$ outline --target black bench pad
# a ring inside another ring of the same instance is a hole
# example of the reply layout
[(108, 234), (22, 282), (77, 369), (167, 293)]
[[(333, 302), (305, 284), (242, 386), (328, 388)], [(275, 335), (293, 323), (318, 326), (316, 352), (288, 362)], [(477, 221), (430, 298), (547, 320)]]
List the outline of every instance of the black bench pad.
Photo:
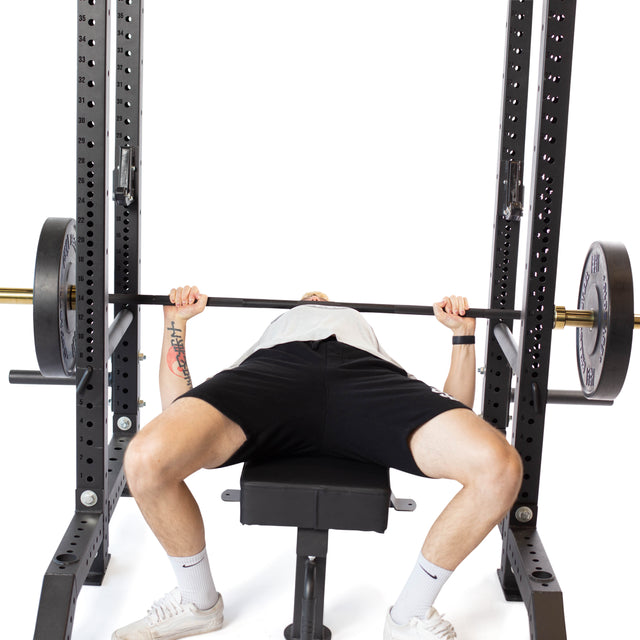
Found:
[(241, 488), (241, 523), (280, 526), (294, 526), (299, 528), (325, 530), (336, 529), (384, 532), (387, 526), (391, 493), (388, 468), (368, 463), (331, 457), (298, 457), (264, 461), (245, 462), (240, 480)]

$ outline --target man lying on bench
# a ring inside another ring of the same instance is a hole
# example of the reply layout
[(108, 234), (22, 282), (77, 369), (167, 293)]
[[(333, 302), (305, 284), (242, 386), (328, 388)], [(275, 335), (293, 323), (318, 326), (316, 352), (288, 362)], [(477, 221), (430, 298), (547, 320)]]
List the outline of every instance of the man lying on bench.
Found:
[(514, 502), (523, 477), (520, 456), (501, 434), (471, 411), (475, 391), (475, 319), (465, 317), (466, 298), (451, 296), (434, 305), (436, 318), (453, 332), (451, 367), (442, 392), (412, 377), (381, 348), (373, 331), (360, 313), (347, 307), (321, 305), (327, 296), (316, 291), (303, 296), (304, 303), (284, 313), (271, 323), (258, 342), (232, 366), (194, 388), (185, 358), (186, 321), (205, 310), (206, 298), (195, 286), (171, 290), (172, 305), (164, 308), (165, 327), (160, 372), (160, 386), (163, 411), (132, 440), (124, 457), (127, 483), (151, 529), (167, 552), (179, 586), (154, 604), (146, 617), (113, 633), (112, 640), (174, 639), (215, 631), (223, 625), (223, 601), (213, 582), (206, 553), (204, 524), (197, 504), (183, 480), (201, 468), (214, 469), (248, 460), (315, 454), (362, 460), (429, 478), (446, 478), (458, 481), (463, 486), (431, 527), (408, 581), (386, 617), (383, 640), (454, 640), (456, 631), (433, 607), (434, 599), (453, 571), (502, 519)]

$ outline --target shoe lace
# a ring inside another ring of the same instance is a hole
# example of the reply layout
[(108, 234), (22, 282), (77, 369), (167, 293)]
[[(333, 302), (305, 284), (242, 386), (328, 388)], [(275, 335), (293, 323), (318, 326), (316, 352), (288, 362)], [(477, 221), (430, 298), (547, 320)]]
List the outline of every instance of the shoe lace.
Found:
[(151, 620), (153, 624), (157, 624), (162, 621), (180, 613), (184, 610), (181, 604), (178, 591), (174, 590), (153, 603), (151, 607), (148, 611), (148, 616)]
[(444, 619), (444, 615), (439, 614), (435, 609), (432, 609), (430, 614), (421, 621), (424, 627), (436, 637), (442, 640), (456, 640), (457, 637), (454, 629), (451, 623)]

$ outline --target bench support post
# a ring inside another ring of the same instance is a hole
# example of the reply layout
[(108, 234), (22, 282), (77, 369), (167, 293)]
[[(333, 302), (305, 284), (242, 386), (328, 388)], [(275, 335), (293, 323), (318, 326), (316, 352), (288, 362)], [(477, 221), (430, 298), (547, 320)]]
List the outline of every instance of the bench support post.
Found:
[(330, 630), (323, 626), (324, 596), (326, 567), (326, 558), (328, 546), (328, 530), (307, 529), (299, 528), (297, 538), (297, 557), (293, 623), (285, 629), (284, 635), (287, 640), (330, 640), (331, 636)]

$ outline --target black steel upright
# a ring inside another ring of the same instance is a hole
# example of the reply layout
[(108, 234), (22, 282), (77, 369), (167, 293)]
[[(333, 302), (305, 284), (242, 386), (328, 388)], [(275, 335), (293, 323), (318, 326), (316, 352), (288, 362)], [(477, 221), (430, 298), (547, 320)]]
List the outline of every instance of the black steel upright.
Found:
[(100, 583), (108, 562), (108, 541), (107, 530), (108, 495), (105, 489), (108, 465), (107, 439), (108, 395), (107, 391), (108, 333), (107, 301), (108, 289), (107, 249), (108, 131), (110, 19), (110, 0), (78, 0), (77, 73), (77, 153), (76, 180), (77, 266), (76, 277), (77, 361), (76, 378), (78, 382), (89, 372), (88, 380), (77, 393), (76, 430), (77, 453), (75, 513), (46, 573), (44, 578), (34, 637), (40, 640), (64, 640), (70, 638), (77, 596), (85, 581)]
[[(509, 0), (506, 36), (499, 155), (493, 247), (493, 258), (489, 307), (498, 310), (514, 310), (517, 279), (518, 253), (523, 186), (518, 184), (518, 178), (522, 179), (524, 163), (531, 46), (533, 0)], [(483, 418), (495, 427), (505, 432), (508, 425), (512, 371), (494, 336), (493, 329), (500, 320), (492, 320), (488, 323), (483, 398)], [(515, 191), (515, 197), (520, 196), (520, 209), (512, 199)], [(505, 323), (512, 329), (513, 321), (505, 319)]]
[[(143, 36), (144, 0), (117, 0), (116, 32), (115, 111), (115, 149), (114, 196), (115, 204), (114, 227), (114, 291), (118, 294), (139, 294), (141, 200), (140, 196)], [(112, 357), (112, 377), (113, 445), (110, 455), (112, 479), (110, 485), (113, 502), (120, 496), (124, 480), (121, 472), (123, 455), (129, 440), (139, 429), (139, 363), (140, 359), (139, 308), (135, 303), (125, 307), (134, 314), (134, 319)], [(115, 304), (114, 315), (120, 312), (124, 305)]]
[[(125, 485), (122, 463), (127, 444), (139, 427), (139, 326), (137, 305), (127, 305), (134, 319), (113, 354), (111, 380), (113, 410), (113, 438), (109, 442), (109, 347), (108, 250), (109, 170), (108, 159), (110, 28), (111, 17), (110, 0), (78, 0), (77, 115), (77, 274), (76, 278), (77, 360), (76, 376), (77, 388), (76, 432), (77, 458), (76, 511), (45, 575), (34, 637), (38, 640), (68, 640), (71, 635), (76, 600), (83, 584), (101, 584), (109, 561), (109, 521)], [(117, 0), (116, 75), (116, 161), (121, 161), (112, 186), (117, 197), (115, 208), (115, 292), (121, 294), (138, 294), (140, 201), (139, 194), (142, 61), (143, 0)], [(124, 305), (116, 305), (116, 314)]]
[(540, 58), (536, 125), (527, 263), (519, 346), (519, 364), (513, 410), (513, 443), (521, 455), (524, 465), (524, 480), (516, 503), (502, 525), (503, 537), (502, 565), (499, 572), (506, 597), (524, 599), (529, 614), (531, 639), (536, 640), (566, 640), (562, 592), (536, 528), (552, 334), (562, 203), (576, 6), (576, 0), (545, 0), (543, 7), (543, 25)]

